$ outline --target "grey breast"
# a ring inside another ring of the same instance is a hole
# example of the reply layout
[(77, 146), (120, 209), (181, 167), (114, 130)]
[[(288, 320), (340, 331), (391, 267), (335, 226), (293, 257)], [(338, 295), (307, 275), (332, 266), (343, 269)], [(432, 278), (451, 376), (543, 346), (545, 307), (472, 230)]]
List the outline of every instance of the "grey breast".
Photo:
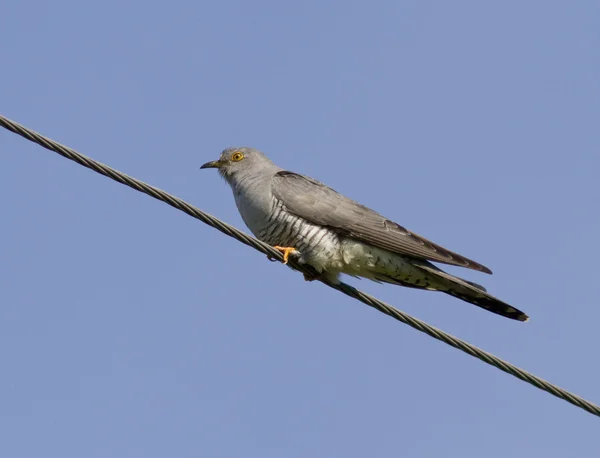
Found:
[(313, 224), (288, 212), (282, 202), (275, 198), (271, 190), (271, 176), (260, 176), (258, 177), (249, 177), (238, 182), (232, 188), (237, 207), (245, 223), (255, 236), (262, 241), (271, 245), (294, 247), (302, 253), (304, 257), (311, 257), (318, 251), (331, 251), (339, 248), (340, 241), (335, 233), (321, 226)]

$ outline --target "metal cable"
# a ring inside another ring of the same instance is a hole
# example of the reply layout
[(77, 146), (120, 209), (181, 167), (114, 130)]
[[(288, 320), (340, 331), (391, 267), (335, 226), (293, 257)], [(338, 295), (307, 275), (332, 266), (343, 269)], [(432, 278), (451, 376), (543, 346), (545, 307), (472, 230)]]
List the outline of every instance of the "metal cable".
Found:
[[(250, 246), (272, 258), (283, 262), (283, 255), (272, 247), (246, 234), (174, 196), (85, 156), (72, 149), (60, 144), (0, 115), (0, 125), (23, 137), (101, 174), (161, 201), (192, 216), (245, 244)], [(345, 283), (336, 284), (320, 280), (328, 286), (362, 302), (367, 305), (430, 336), (481, 360), (482, 361), (595, 415), (600, 417), (600, 406), (592, 403), (536, 376), (466, 342), (405, 313)], [(310, 275), (315, 273), (308, 267), (300, 265), (290, 258), (289, 264), (294, 268)]]

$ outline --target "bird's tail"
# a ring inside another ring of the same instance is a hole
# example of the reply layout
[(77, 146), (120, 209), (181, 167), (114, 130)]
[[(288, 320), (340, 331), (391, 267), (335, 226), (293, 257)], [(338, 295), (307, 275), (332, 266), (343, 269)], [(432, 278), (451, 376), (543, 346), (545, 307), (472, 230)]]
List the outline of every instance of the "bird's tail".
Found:
[(484, 287), (477, 284), (452, 275), (427, 262), (418, 263), (413, 259), (413, 265), (421, 270), (428, 275), (425, 281), (414, 282), (408, 283), (406, 279), (398, 278), (379, 272), (373, 275), (372, 279), (376, 281), (390, 283), (413, 288), (440, 291), (482, 308), (493, 313), (512, 319), (520, 321), (527, 321), (529, 318), (525, 313), (487, 293)]
[(529, 318), (525, 313), (487, 293), (485, 289), (481, 286), (452, 275), (439, 269), (432, 265), (419, 265), (419, 267), (442, 281), (440, 282), (444, 287), (438, 290), (467, 302), (473, 304), (493, 313), (512, 319), (520, 321), (527, 321)]

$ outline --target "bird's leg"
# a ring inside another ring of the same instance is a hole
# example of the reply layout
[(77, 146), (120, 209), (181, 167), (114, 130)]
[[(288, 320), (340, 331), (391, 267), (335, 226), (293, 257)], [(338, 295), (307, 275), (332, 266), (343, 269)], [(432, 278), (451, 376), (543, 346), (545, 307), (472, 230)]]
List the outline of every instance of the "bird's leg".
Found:
[(281, 252), (283, 255), (283, 263), (286, 264), (288, 263), (288, 260), (291, 253), (292, 253), (297, 250), (296, 249), (292, 247), (288, 247), (274, 246), (274, 248)]
[(323, 277), (323, 273), (316, 272), (311, 274), (303, 273), (303, 274), (305, 281), (309, 281), (310, 282), (321, 279)]

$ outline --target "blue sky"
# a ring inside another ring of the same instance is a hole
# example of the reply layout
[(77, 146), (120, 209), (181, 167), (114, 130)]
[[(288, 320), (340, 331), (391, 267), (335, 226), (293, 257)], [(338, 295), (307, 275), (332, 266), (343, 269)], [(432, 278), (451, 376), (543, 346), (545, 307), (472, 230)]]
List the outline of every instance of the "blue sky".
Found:
[[(34, 1), (5, 4), (0, 19), (2, 114), (114, 167), (179, 196), (226, 221), (243, 228), (229, 189), (214, 173), (197, 169), (229, 145), (247, 145), (262, 149), (282, 167), (311, 175), (434, 241), (492, 267), (493, 277), (451, 268), (527, 312), (533, 318), (526, 324), (510, 321), (444, 295), (354, 280), (353, 284), (406, 311), (595, 402), (600, 402), (597, 322), (600, 318), (598, 179), (600, 140), (600, 6), (599, 2), (353, 1), (88, 2)], [(299, 275), (170, 207), (100, 176), (3, 130), (0, 174), (1, 236), (0, 291), (0, 455), (9, 457), (305, 457), (480, 456), (598, 457), (598, 419), (319, 284), (306, 284)]]

